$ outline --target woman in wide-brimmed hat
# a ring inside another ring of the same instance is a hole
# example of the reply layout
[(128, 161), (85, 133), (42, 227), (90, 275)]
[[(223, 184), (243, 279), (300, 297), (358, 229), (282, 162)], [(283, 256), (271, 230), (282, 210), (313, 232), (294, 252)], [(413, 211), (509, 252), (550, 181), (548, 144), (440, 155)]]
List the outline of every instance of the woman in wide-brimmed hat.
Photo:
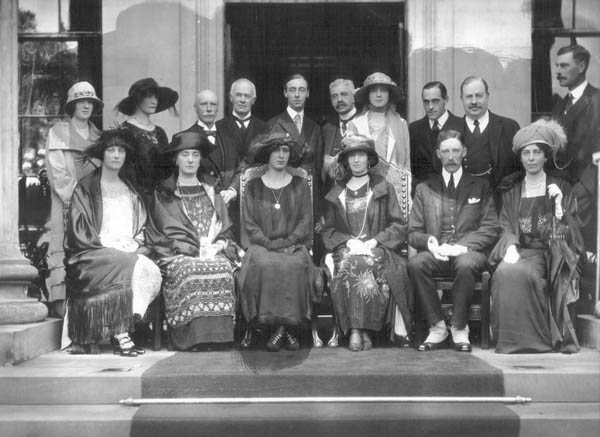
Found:
[(66, 118), (57, 122), (50, 128), (47, 138), (45, 163), (52, 196), (50, 217), (46, 225), (47, 231), (38, 243), (48, 242), (48, 260), (49, 276), (47, 280), (51, 315), (62, 317), (64, 313), (64, 301), (66, 294), (64, 280), (64, 214), (70, 200), (77, 181), (97, 168), (101, 163), (96, 160), (86, 160), (83, 154), (86, 148), (98, 139), (100, 132), (89, 118), (102, 110), (103, 103), (97, 96), (94, 88), (89, 82), (77, 82), (68, 91), (66, 102), (63, 107)]
[(323, 234), (323, 239), (326, 249), (331, 255), (326, 256), (325, 263), (331, 274), (330, 290), (337, 321), (342, 333), (349, 337), (349, 347), (351, 351), (369, 350), (372, 346), (371, 333), (381, 331), (395, 311), (394, 302), (398, 305), (405, 323), (395, 331), (401, 346), (410, 346), (410, 313), (408, 308), (407, 275), (407, 260), (398, 255), (399, 248), (407, 239), (407, 224), (403, 217), (392, 186), (379, 175), (372, 174), (371, 170), (379, 162), (373, 140), (360, 134), (346, 136), (342, 142), (342, 149), (338, 159), (347, 171), (347, 176), (326, 195), (328, 205)]
[(86, 155), (101, 162), (102, 166), (79, 181), (72, 196), (66, 230), (66, 280), (68, 299), (68, 333), (73, 342), (72, 353), (99, 353), (98, 343), (109, 335), (114, 344), (114, 352), (122, 356), (135, 357), (144, 352), (131, 341), (128, 332), (133, 322), (142, 318), (148, 306), (159, 293), (162, 280), (160, 269), (142, 253), (149, 251), (140, 243), (146, 219), (146, 210), (140, 196), (130, 182), (123, 176), (121, 171), (126, 162), (135, 157), (135, 140), (129, 131), (121, 128), (103, 132), (96, 143), (86, 150)]
[(362, 108), (362, 113), (350, 123), (349, 129), (373, 139), (375, 143), (375, 149), (380, 158), (387, 162), (404, 169), (410, 169), (410, 154), (409, 133), (407, 123), (395, 110), (396, 106), (402, 99), (401, 90), (391, 78), (382, 72), (375, 72), (366, 78), (362, 87), (355, 92), (355, 100), (358, 106)]
[[(299, 344), (295, 332), (295, 326), (311, 319), (311, 296), (315, 296), (313, 264), (309, 251), (312, 238), (312, 206), (310, 189), (307, 179), (299, 175), (292, 175), (287, 165), (300, 166), (299, 152), (300, 146), (295, 139), (283, 133), (272, 133), (261, 138), (249, 150), (258, 166), (255, 172), (255, 177), (249, 180), (242, 195), (242, 245), (247, 251), (243, 261), (239, 277), (241, 308), (246, 321), (251, 325), (257, 324), (270, 326), (275, 330), (267, 343), (267, 349), (272, 352), (279, 351), (281, 347), (297, 351)], [(249, 346), (249, 337), (242, 342), (242, 347)]]
[(169, 147), (164, 153), (166, 159), (174, 162), (175, 168), (172, 175), (161, 183), (155, 191), (149, 210), (151, 219), (147, 229), (147, 242), (165, 275), (163, 290), (170, 339), (175, 348), (182, 350), (193, 348), (202, 343), (233, 342), (235, 314), (235, 284), (231, 258), (237, 256), (237, 246), (231, 241), (232, 235), (231, 223), (226, 206), (220, 195), (215, 192), (214, 180), (207, 180), (199, 171), (201, 161), (210, 154), (212, 146), (206, 136), (198, 132), (185, 131), (175, 135)]
[(178, 99), (178, 93), (170, 88), (161, 86), (153, 78), (146, 78), (136, 81), (130, 88), (127, 96), (117, 104), (116, 109), (129, 117), (121, 126), (129, 130), (136, 138), (138, 145), (137, 158), (132, 167), (128, 169), (129, 176), (144, 199), (151, 198), (155, 186), (168, 175), (170, 168), (161, 153), (168, 145), (168, 139), (166, 133), (161, 127), (154, 125), (150, 119), (151, 115), (172, 108), (176, 115), (176, 110), (174, 106)]
[(503, 191), (500, 221), (501, 231), (500, 239), (490, 255), (490, 264), (497, 267), (493, 275), (491, 289), (493, 303), (491, 312), (492, 328), (498, 353), (529, 352), (548, 352), (554, 350), (577, 350), (577, 341), (574, 331), (569, 328), (569, 312), (566, 305), (573, 303), (578, 297), (577, 280), (578, 276), (577, 265), (578, 254), (583, 248), (576, 218), (576, 205), (571, 195), (570, 185), (564, 179), (548, 175), (544, 169), (545, 162), (566, 145), (566, 136), (559, 123), (541, 119), (519, 130), (513, 138), (513, 151), (520, 159), (524, 173), (507, 177), (499, 186)]

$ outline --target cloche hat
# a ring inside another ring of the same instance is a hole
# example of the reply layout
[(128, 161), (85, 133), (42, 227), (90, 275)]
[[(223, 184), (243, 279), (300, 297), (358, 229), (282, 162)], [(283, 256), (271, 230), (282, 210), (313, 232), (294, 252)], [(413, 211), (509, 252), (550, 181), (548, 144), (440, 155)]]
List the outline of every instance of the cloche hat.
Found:
[(78, 101), (85, 100), (91, 100), (94, 104), (94, 112), (100, 111), (103, 107), (103, 101), (99, 99), (93, 86), (88, 81), (81, 81), (72, 85), (68, 91), (67, 95), (67, 99), (63, 107), (63, 111), (66, 113), (72, 112), (71, 107), (73, 105)]
[(156, 95), (158, 102), (155, 113), (161, 112), (174, 106), (177, 101), (179, 96), (177, 92), (168, 87), (162, 87), (152, 78), (144, 78), (133, 83), (129, 89), (128, 96), (119, 102), (116, 106), (117, 110), (126, 115), (131, 115), (135, 112), (137, 103), (142, 99), (147, 92), (151, 91)]
[(368, 104), (369, 100), (369, 93), (372, 87), (379, 85), (387, 87), (390, 94), (389, 103), (399, 103), (402, 99), (402, 92), (395, 82), (387, 75), (381, 72), (376, 72), (369, 75), (365, 80), (362, 87), (355, 92), (355, 100), (357, 104), (362, 106)]
[(300, 163), (300, 146), (297, 140), (287, 133), (277, 131), (273, 131), (269, 133), (259, 136), (255, 142), (250, 146), (249, 151), (250, 161), (254, 164), (268, 164), (271, 153), (280, 146), (288, 146), (290, 150), (290, 157), (288, 163), (291, 166), (298, 166)]
[(214, 146), (211, 144), (206, 135), (199, 132), (191, 131), (183, 131), (174, 135), (170, 144), (169, 147), (162, 152), (164, 154), (175, 154), (183, 150), (194, 149), (199, 150), (202, 156), (205, 157), (209, 155), (212, 151)]
[(349, 134), (342, 141), (342, 147), (343, 147), (338, 156), (338, 162), (343, 163), (346, 159), (349, 153), (357, 151), (363, 151), (375, 161), (371, 161), (371, 165), (376, 165), (379, 158), (377, 153), (375, 150), (375, 145), (373, 139), (360, 134)]

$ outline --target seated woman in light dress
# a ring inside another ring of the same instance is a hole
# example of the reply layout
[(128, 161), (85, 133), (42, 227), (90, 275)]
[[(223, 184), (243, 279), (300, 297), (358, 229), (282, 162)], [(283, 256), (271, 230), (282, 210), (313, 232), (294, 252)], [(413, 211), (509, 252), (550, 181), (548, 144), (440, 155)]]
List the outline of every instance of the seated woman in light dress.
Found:
[(235, 257), (237, 251), (231, 240), (231, 225), (226, 206), (220, 195), (215, 195), (215, 180), (210, 180), (209, 176), (198, 173), (201, 160), (207, 157), (211, 150), (211, 144), (202, 133), (188, 131), (176, 134), (164, 155), (166, 160), (175, 162), (176, 171), (159, 185), (149, 206), (150, 221), (147, 234), (147, 242), (165, 275), (163, 289), (170, 340), (176, 349), (183, 350), (193, 348), (202, 343), (224, 343), (233, 341), (236, 304), (235, 303), (233, 266), (228, 257), (229, 252)]
[(545, 162), (566, 145), (566, 136), (560, 125), (553, 121), (540, 120), (519, 130), (513, 140), (513, 152), (519, 156), (524, 170), (522, 174), (505, 178), (499, 187), (502, 191), (502, 209), (500, 217), (501, 234), (498, 242), (490, 255), (490, 264), (497, 267), (492, 277), (491, 292), (492, 296), (491, 321), (497, 353), (534, 352), (548, 352), (556, 350), (573, 352), (579, 349), (569, 309), (579, 296), (577, 260), (583, 252), (583, 244), (576, 217), (576, 207), (568, 182), (564, 179), (547, 174), (544, 169)]
[(256, 324), (271, 326), (274, 330), (266, 346), (268, 350), (274, 352), (284, 348), (295, 351), (300, 347), (296, 333), (296, 326), (311, 319), (312, 301), (315, 292), (314, 283), (314, 266), (309, 252), (312, 236), (312, 213), (310, 188), (305, 178), (291, 175), (286, 166), (298, 166), (300, 162), (298, 154), (299, 144), (292, 138), (279, 133), (272, 133), (269, 137), (251, 147), (250, 153), (254, 156), (254, 163), (268, 164), (264, 174), (249, 181), (243, 194), (242, 217), (242, 247), (247, 248), (239, 278), (241, 307), (245, 320), (252, 325)]
[(158, 267), (142, 253), (148, 251), (143, 245), (143, 230), (146, 220), (146, 211), (141, 198), (128, 180), (121, 177), (120, 172), (126, 160), (131, 158), (135, 140), (127, 131), (117, 129), (103, 132), (98, 141), (86, 151), (86, 156), (103, 161), (101, 167), (79, 181), (73, 193), (66, 232), (66, 279), (68, 303), (68, 333), (73, 342), (72, 353), (99, 353), (98, 343), (109, 335), (114, 345), (114, 353), (132, 358), (145, 352), (132, 342), (128, 332), (134, 321), (141, 319), (150, 303), (159, 293), (162, 280)]
[(391, 302), (395, 300), (402, 313), (404, 324), (400, 341), (400, 346), (410, 346), (410, 312), (408, 306), (408, 284), (406, 259), (397, 253), (400, 247), (407, 239), (407, 223), (402, 217), (393, 187), (380, 176), (371, 174), (371, 169), (377, 164), (378, 158), (372, 139), (361, 135), (352, 135), (344, 138), (339, 160), (347, 170), (347, 176), (327, 194), (328, 207), (323, 232), (323, 238), (327, 251), (333, 253), (332, 280), (330, 290), (337, 321), (343, 333), (349, 337), (349, 349), (353, 351), (368, 350), (372, 348), (371, 333), (380, 331), (391, 319), (393, 315)]

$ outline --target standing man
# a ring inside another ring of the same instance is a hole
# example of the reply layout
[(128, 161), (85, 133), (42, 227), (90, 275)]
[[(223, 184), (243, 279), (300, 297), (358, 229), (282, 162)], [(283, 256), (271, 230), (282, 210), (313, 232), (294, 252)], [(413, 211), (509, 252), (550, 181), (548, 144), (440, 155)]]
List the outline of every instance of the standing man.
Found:
[[(593, 162), (592, 154), (600, 152), (600, 90), (587, 82), (586, 75), (590, 60), (590, 52), (579, 44), (559, 48), (556, 64), (556, 76), (560, 85), (568, 89), (568, 94), (553, 107), (553, 116), (563, 127), (567, 136), (567, 145), (565, 153), (559, 157), (557, 165), (562, 168), (566, 167), (570, 180), (573, 185), (572, 195), (577, 199), (578, 213), (588, 259), (598, 261), (594, 255), (597, 251), (596, 244), (597, 220), (597, 169)], [(588, 293), (592, 291), (592, 287), (583, 286), (594, 283), (595, 268), (591, 262), (582, 267), (582, 301), (587, 301)]]
[(323, 153), (321, 130), (317, 123), (305, 115), (305, 105), (309, 95), (308, 83), (304, 76), (296, 73), (287, 78), (283, 90), (283, 94), (287, 101), (287, 107), (282, 113), (269, 120), (267, 124), (268, 131), (277, 131), (285, 133), (296, 139), (301, 146), (300, 154), (301, 166), (310, 172), (313, 177), (313, 206), (315, 218), (319, 218), (322, 214), (323, 198), (321, 185), (321, 172)]
[(464, 119), (456, 116), (446, 109), (446, 105), (449, 99), (446, 86), (438, 80), (425, 84), (422, 90), (422, 101), (426, 116), (409, 124), (411, 169), (413, 178), (413, 191), (417, 184), (426, 180), (433, 175), (439, 172), (439, 162), (436, 155), (437, 145), (437, 138), (440, 131), (452, 129), (462, 133), (464, 129)]
[(435, 288), (434, 275), (455, 276), (452, 290), (453, 310), (450, 330), (457, 352), (471, 352), (467, 320), (475, 282), (487, 265), (487, 253), (496, 240), (499, 228), (497, 216), (488, 181), (484, 178), (473, 176), (464, 171), (461, 163), (467, 153), (458, 130), (440, 131), (436, 155), (441, 160), (442, 171), (417, 186), (409, 221), (409, 242), (419, 253), (409, 258), (408, 269), (411, 288), (418, 296), (418, 300), (423, 309), (430, 327), (428, 338), (418, 347), (418, 351), (428, 351), (441, 347), (448, 336), (447, 328), (439, 297)]
[(461, 85), (461, 99), (464, 106), (466, 127), (463, 134), (464, 144), (467, 150), (463, 163), (464, 169), (469, 174), (487, 179), (495, 191), (496, 208), (500, 208), (500, 197), (495, 189), (504, 177), (519, 170), (520, 166), (518, 159), (512, 151), (512, 139), (520, 127), (515, 120), (498, 115), (488, 110), (489, 96), (488, 84), (482, 77), (468, 76)]
[(341, 141), (346, 136), (348, 124), (355, 116), (357, 112), (354, 100), (354, 93), (355, 87), (352, 80), (340, 78), (334, 80), (329, 86), (330, 97), (332, 105), (338, 116), (330, 118), (322, 128), (322, 132), (324, 148), (324, 154), (322, 172), (322, 177), (325, 184), (325, 188), (324, 192), (325, 194), (334, 182), (334, 178), (328, 173), (336, 161), (337, 163), (337, 155), (341, 150)]
[(251, 111), (256, 99), (256, 89), (254, 84), (249, 80), (245, 78), (240, 78), (232, 83), (230, 90), (230, 101), (232, 105), (232, 113), (228, 115), (216, 122), (217, 137), (223, 149), (229, 151), (235, 151), (241, 163), (240, 167), (233, 176), (232, 181), (225, 191), (222, 192), (223, 198), (228, 204), (237, 197), (239, 190), (239, 173), (244, 170), (247, 166), (245, 162), (249, 146), (256, 136), (265, 132), (266, 128), (266, 123), (252, 115)]

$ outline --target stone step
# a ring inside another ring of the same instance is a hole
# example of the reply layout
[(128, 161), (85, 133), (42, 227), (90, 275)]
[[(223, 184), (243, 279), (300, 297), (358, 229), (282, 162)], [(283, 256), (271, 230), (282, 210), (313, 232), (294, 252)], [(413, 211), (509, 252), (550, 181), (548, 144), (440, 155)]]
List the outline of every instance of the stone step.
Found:
[(592, 315), (585, 315), (581, 314), (577, 316), (578, 328), (577, 333), (578, 331), (579, 340), (583, 346), (597, 350), (600, 350), (600, 319)]
[[(406, 404), (359, 405), (355, 404), (313, 404), (298, 406), (259, 405), (219, 406), (178, 406), (162, 409), (160, 429), (154, 429), (153, 435), (176, 435), (169, 432), (170, 423), (180, 424), (182, 420), (190, 420), (190, 433), (179, 430), (178, 436), (197, 435), (207, 426), (220, 430), (219, 435), (236, 435), (240, 422), (249, 423), (254, 431), (266, 431), (259, 435), (303, 435), (310, 430), (312, 436), (393, 435), (405, 435), (405, 429), (397, 429), (400, 418), (413, 416), (418, 420), (427, 419), (419, 435), (447, 435), (453, 423), (465, 430), (461, 435), (473, 435), (468, 432), (469, 424), (482, 420), (482, 425), (486, 426), (485, 410), (480, 414), (473, 414), (473, 404), (464, 404), (448, 408), (442, 413), (442, 406)], [(106, 436), (117, 437), (131, 435), (132, 419), (140, 408), (115, 405), (46, 405), (26, 406), (0, 405), (0, 428), (3, 436), (86, 437)], [(507, 406), (519, 417), (519, 437), (585, 437), (597, 435), (600, 428), (600, 403), (535, 403), (528, 405)], [(177, 412), (171, 416), (165, 413), (171, 408)], [(255, 435), (247, 428), (243, 435)], [(372, 424), (374, 420), (380, 422), (375, 430)], [(360, 421), (358, 416), (368, 420), (370, 424)], [(244, 422), (253, 416), (254, 422)], [(494, 417), (489, 417), (491, 424)]]
[(16, 324), (0, 325), (0, 365), (9, 365), (25, 361), (59, 348), (62, 329), (62, 320), (55, 318), (49, 318), (41, 322), (25, 324)]

